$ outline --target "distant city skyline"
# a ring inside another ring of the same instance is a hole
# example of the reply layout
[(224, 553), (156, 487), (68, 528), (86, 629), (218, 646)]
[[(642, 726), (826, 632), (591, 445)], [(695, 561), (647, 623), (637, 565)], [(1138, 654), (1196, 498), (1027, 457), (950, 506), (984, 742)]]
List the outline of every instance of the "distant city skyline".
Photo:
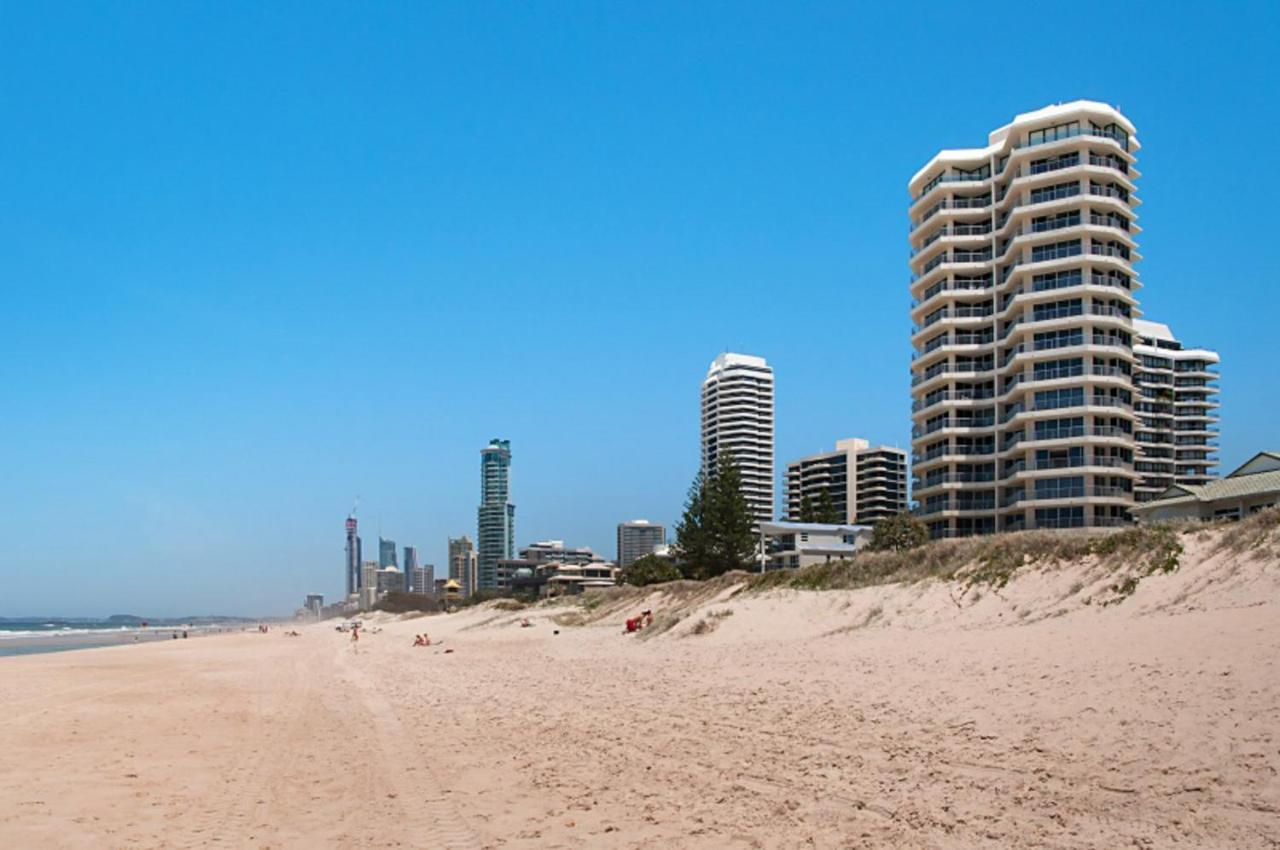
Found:
[[(0, 138), (5, 171), (0, 240), (6, 307), (15, 318), (0, 344), (6, 418), (0, 510), (9, 546), (0, 562), (0, 617), (290, 613), (310, 591), (335, 601), (345, 593), (343, 522), (357, 493), (369, 560), (378, 528), (440, 567), (450, 538), (477, 534), (476, 451), (497, 434), (518, 450), (516, 546), (551, 537), (611, 553), (619, 520), (642, 516), (672, 528), (699, 463), (698, 398), (707, 363), (725, 350), (760, 354), (776, 372), (775, 516), (783, 462), (823, 452), (849, 433), (908, 450), (910, 405), (906, 182), (938, 149), (971, 146), (1016, 114), (1083, 97), (1114, 104), (1141, 129), (1141, 312), (1222, 358), (1219, 473), (1280, 442), (1280, 401), (1265, 390), (1280, 294), (1270, 262), (1246, 234), (1274, 223), (1275, 170), (1223, 167), (1225, 134), (1272, 139), (1280, 119), (1272, 56), (1280, 25), (1276, 4), (1234, 3), (1226, 14), (1164, 4), (1125, 7), (1125, 72), (1102, 63), (1046, 63), (1042, 40), (1011, 41), (980, 100), (936, 97), (936, 54), (956, 48), (951, 8), (937, 4), (908, 15), (886, 8), (646, 4), (602, 9), (417, 4), (202, 12), (178, 5), (71, 5), (51, 14), (40, 4), (6, 5), (0, 55), (6, 101), (20, 128)], [(1025, 8), (1021, 31), (1054, 31), (1060, 11)]]

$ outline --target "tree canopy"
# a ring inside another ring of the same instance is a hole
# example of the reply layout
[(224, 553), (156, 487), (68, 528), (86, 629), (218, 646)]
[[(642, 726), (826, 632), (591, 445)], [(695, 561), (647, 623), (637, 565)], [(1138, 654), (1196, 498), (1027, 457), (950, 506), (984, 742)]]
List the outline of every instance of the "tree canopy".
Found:
[(873, 550), (882, 550), (903, 551), (915, 548), (929, 542), (929, 533), (927, 527), (923, 521), (908, 512), (903, 512), (891, 517), (878, 521), (873, 528), (873, 533), (869, 548)]
[(683, 515), (676, 527), (677, 545), (680, 549), (681, 569), (687, 578), (705, 579), (749, 566), (756, 549), (756, 539), (752, 531), (754, 519), (742, 491), (741, 475), (731, 455), (726, 452), (719, 456), (715, 471), (709, 478), (699, 472), (690, 487)]
[(621, 582), (633, 586), (642, 586), (678, 580), (684, 577), (678, 566), (670, 560), (649, 554), (639, 558), (621, 571)]

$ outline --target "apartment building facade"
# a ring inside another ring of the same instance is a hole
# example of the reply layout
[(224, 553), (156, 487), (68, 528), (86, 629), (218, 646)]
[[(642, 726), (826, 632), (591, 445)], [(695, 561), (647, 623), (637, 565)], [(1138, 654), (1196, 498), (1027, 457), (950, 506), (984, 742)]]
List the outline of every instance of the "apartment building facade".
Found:
[[(839, 523), (870, 525), (908, 509), (907, 453), (901, 449), (887, 446), (873, 446), (865, 439), (850, 438), (837, 441), (835, 450), (808, 456), (789, 462), (787, 466), (785, 516), (790, 523), (834, 520)], [(819, 517), (815, 513), (825, 498), (834, 511), (834, 518)]]
[(469, 597), (474, 591), (476, 586), (477, 556), (474, 545), (470, 538), (464, 535), (459, 538), (448, 538), (448, 580), (456, 582), (460, 593), (463, 598)]
[(763, 357), (735, 353), (725, 353), (716, 357), (710, 366), (701, 388), (701, 468), (705, 477), (715, 476), (721, 458), (729, 452), (740, 473), (742, 493), (757, 523), (772, 521), (774, 506), (774, 373)]
[(509, 440), (493, 439), (481, 452), (481, 503), (477, 512), (477, 551), (476, 584), (471, 590), (499, 588), (498, 560), (514, 558), (514, 520), (515, 506), (510, 501), (510, 469), (512, 457)]
[(643, 519), (638, 519), (618, 524), (616, 553), (618, 566), (625, 569), (641, 557), (651, 554), (666, 542), (666, 533), (663, 525)]
[(1103, 526), (1125, 523), (1135, 495), (1134, 317), (1138, 315), (1136, 155), (1140, 147), (1133, 124), (1113, 106), (1077, 100), (1027, 113), (989, 134), (987, 147), (939, 151), (910, 181), (913, 463), (919, 512), (935, 538), (1029, 528)]
[(1135, 467), (1140, 476), (1134, 487), (1136, 502), (1147, 502), (1174, 485), (1199, 486), (1210, 483), (1216, 476), (1218, 441), (1218, 367), (1221, 359), (1216, 351), (1200, 348), (1186, 348), (1166, 324), (1138, 319), (1134, 322), (1136, 364), (1134, 370), (1137, 420), (1135, 425), (1136, 455)]

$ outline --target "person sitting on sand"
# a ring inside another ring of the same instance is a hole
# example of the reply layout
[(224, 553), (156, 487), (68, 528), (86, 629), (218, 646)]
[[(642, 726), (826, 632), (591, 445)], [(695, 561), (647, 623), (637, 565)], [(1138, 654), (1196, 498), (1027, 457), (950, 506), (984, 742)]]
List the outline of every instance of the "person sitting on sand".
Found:
[(521, 622), (521, 627), (524, 628), (531, 627), (532, 625), (528, 618), (523, 618)]
[(422, 635), (415, 635), (413, 646), (417, 647), (425, 645)]
[(644, 626), (647, 627), (652, 625), (654, 620), (653, 615), (651, 610), (645, 610), (641, 615), (644, 619)]
[(625, 633), (632, 633), (638, 631), (641, 626), (641, 617), (635, 617), (633, 618), (628, 618), (625, 622)]

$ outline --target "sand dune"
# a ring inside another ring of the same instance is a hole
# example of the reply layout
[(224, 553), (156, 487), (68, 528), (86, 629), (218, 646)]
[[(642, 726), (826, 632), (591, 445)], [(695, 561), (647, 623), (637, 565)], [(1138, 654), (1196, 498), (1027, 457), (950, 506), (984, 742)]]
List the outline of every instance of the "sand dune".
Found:
[[(7, 847), (370, 847), (487, 848), (772, 847), (1275, 847), (1280, 839), (1280, 565), (1267, 547), (1215, 552), (1217, 535), (1189, 536), (1179, 570), (1143, 578), (1131, 595), (1113, 600), (1111, 572), (1093, 561), (1026, 567), (1002, 587), (935, 581), (836, 591), (745, 591), (731, 579), (695, 590), (635, 591), (589, 605), (506, 612), (490, 609), (386, 623), (354, 649), (328, 626), (308, 627), (301, 638), (252, 634), (0, 660), (0, 843)], [(621, 620), (642, 606), (653, 607), (665, 629), (625, 637)], [(427, 630), (445, 644), (424, 650), (410, 646), (412, 633)]]

